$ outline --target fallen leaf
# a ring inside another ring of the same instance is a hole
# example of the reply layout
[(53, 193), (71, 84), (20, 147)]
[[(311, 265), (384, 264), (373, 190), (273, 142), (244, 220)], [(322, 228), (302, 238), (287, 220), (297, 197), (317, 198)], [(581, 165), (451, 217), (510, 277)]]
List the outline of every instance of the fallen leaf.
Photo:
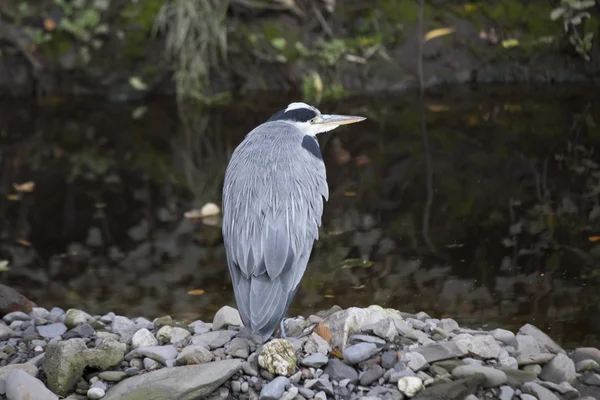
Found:
[(141, 91), (145, 90), (147, 89), (147, 85), (144, 83), (140, 77), (134, 76), (136, 77), (131, 77), (129, 80), (130, 85), (135, 89)]
[(195, 296), (203, 295), (205, 292), (205, 290), (201, 289), (195, 289), (193, 290), (189, 290), (187, 293), (187, 294)]
[(332, 351), (331, 349), (330, 355), (331, 355), (339, 359), (343, 359), (343, 353), (338, 349), (333, 349)]
[(16, 201), (20, 200), (20, 195), (18, 194), (8, 194), (7, 197), (8, 200), (12, 201)]
[(357, 193), (352, 191), (346, 191), (345, 193), (344, 191), (344, 196), (349, 197), (353, 197), (357, 195)]
[(44, 20), (44, 26), (46, 30), (51, 32), (52, 31), (56, 28), (56, 24), (57, 25), (55, 20), (51, 18), (48, 18)]
[(589, 236), (589, 241), (591, 242), (595, 242), (600, 240), (600, 236), (591, 236), (590, 238)]
[(336, 296), (332, 294), (325, 294), (324, 297), (327, 298), (333, 298)]
[(365, 288), (365, 285), (359, 285), (357, 286), (352, 286), (352, 289), (357, 290), (359, 290)]
[(359, 267), (368, 268), (372, 266), (373, 262), (372, 261), (355, 258), (356, 259), (347, 259), (342, 262), (342, 269), (349, 269), (355, 267)]
[(430, 104), (432, 105), (427, 105), (427, 109), (430, 111), (435, 112), (442, 112), (451, 110), (450, 106), (441, 104), (438, 105), (434, 104)]
[(332, 335), (332, 334), (329, 328), (323, 325), (320, 324), (312, 331), (321, 337), (328, 343), (330, 343)]
[(516, 39), (505, 39), (507, 40), (503, 40), (502, 43), (501, 43), (504, 48), (510, 48), (519, 46), (519, 41)]
[(10, 268), (8, 267), (9, 263), (8, 260), (0, 260), (0, 272), (5, 272), (9, 270)]
[(424, 41), (428, 41), (435, 38), (451, 34), (455, 32), (455, 28), (438, 28), (440, 29), (435, 29), (425, 34)]
[(364, 155), (360, 155), (355, 158), (355, 163), (357, 166), (361, 166), (370, 164), (371, 163), (371, 159), (368, 156)]
[(33, 191), (35, 187), (35, 183), (31, 181), (26, 182), (21, 184), (18, 184), (14, 183), (13, 185), (14, 189), (18, 192), (33, 192)]
[(472, 12), (476, 10), (479, 6), (478, 4), (476, 4), (468, 3), (464, 5), (464, 10), (467, 12)]
[(23, 239), (18, 239), (17, 242), (18, 243), (25, 246), (31, 246), (31, 242), (27, 241), (29, 240)]

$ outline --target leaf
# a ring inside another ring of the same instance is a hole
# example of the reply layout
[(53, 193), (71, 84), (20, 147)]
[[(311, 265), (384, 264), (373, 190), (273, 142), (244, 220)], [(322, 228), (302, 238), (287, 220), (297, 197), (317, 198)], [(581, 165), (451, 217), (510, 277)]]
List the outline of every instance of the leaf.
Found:
[(339, 359), (343, 359), (343, 352), (338, 349), (333, 349), (332, 351), (331, 349), (330, 355)]
[(358, 259), (347, 259), (343, 261), (341, 269), (347, 269), (355, 267), (359, 267), (368, 268), (372, 266), (373, 264), (374, 263), (368, 260)]
[(595, 242), (600, 240), (600, 236), (591, 236), (590, 238), (589, 236), (589, 241), (591, 242)]
[(323, 325), (320, 324), (312, 331), (321, 337), (328, 343), (330, 343), (332, 335), (332, 334), (329, 328)]
[(346, 191), (345, 193), (344, 191), (344, 196), (349, 197), (353, 197), (357, 195), (357, 193), (353, 191)]
[(205, 290), (201, 289), (196, 289), (192, 290), (189, 290), (187, 293), (187, 294), (195, 296), (199, 296), (204, 294), (205, 292)]
[(451, 107), (447, 105), (439, 104), (430, 104), (432, 105), (427, 105), (427, 109), (430, 111), (435, 112), (443, 112), (451, 110)]
[(20, 195), (18, 194), (8, 194), (7, 197), (8, 200), (11, 201), (16, 201), (20, 200)]
[(286, 39), (284, 38), (275, 38), (271, 40), (271, 43), (273, 47), (279, 50), (283, 50), (286, 47), (287, 43)]
[(594, 6), (596, 1), (592, 0), (585, 0), (583, 1), (579, 1), (569, 2), (569, 5), (574, 9), (578, 10), (582, 10), (590, 8)]
[(550, 19), (553, 21), (555, 21), (561, 17), (565, 14), (567, 10), (566, 9), (562, 7), (558, 7), (558, 8), (553, 9), (551, 13), (550, 14)]
[(8, 267), (9, 263), (8, 260), (0, 260), (0, 272), (5, 272), (9, 270), (10, 268)]
[(134, 89), (142, 91), (147, 89), (147, 85), (144, 83), (140, 77), (135, 76), (130, 78), (129, 81), (130, 84)]
[(440, 29), (435, 29), (426, 33), (424, 39), (425, 42), (438, 37), (445, 36), (451, 34), (455, 32), (455, 28), (438, 28)]
[(141, 107), (137, 107), (132, 113), (132, 118), (135, 119), (139, 119), (143, 117), (146, 113), (148, 109), (146, 106), (139, 106)]
[(505, 39), (507, 40), (503, 40), (502, 43), (501, 43), (504, 48), (510, 48), (519, 46), (519, 41), (516, 39)]
[(20, 184), (13, 184), (14, 189), (18, 192), (33, 192), (33, 191), (35, 187), (35, 183), (31, 181), (30, 181)]
[(17, 242), (18, 243), (24, 246), (29, 246), (27, 247), (31, 246), (31, 242), (27, 241), (29, 240), (23, 239), (18, 239)]
[(331, 294), (325, 294), (324, 297), (327, 298), (335, 298), (335, 295)]

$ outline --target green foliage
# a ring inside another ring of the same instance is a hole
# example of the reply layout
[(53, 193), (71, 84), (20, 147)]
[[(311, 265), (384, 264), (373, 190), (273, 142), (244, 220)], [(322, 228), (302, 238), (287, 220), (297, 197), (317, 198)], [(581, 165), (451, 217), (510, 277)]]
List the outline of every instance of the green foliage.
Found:
[(592, 41), (594, 37), (594, 32), (585, 29), (584, 21), (593, 18), (588, 11), (596, 5), (594, 0), (586, 0), (582, 1), (576, 0), (562, 0), (560, 5), (551, 11), (550, 15), (550, 19), (554, 21), (558, 20), (562, 20), (565, 32), (568, 34), (570, 43), (574, 46), (575, 50), (587, 61), (590, 61), (589, 53), (592, 47)]

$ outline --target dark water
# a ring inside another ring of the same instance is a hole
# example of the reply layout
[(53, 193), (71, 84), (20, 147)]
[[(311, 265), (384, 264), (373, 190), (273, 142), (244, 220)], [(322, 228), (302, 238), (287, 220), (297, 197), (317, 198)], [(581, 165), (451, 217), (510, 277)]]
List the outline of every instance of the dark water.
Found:
[[(423, 108), (413, 97), (354, 99), (319, 106), (324, 111), (368, 116), (368, 121), (323, 135), (320, 140), (328, 170), (331, 196), (325, 210), (323, 232), (290, 313), (303, 315), (338, 304), (343, 307), (377, 304), (410, 312), (425, 311), (436, 317), (451, 316), (470, 326), (517, 328), (527, 321), (547, 331), (565, 345), (600, 345), (600, 258), (600, 222), (599, 191), (600, 100), (582, 88), (506, 90), (450, 91), (429, 96)], [(220, 205), (222, 179), (228, 156), (247, 132), (286, 104), (288, 100), (256, 98), (241, 99), (235, 106), (206, 109), (190, 108), (180, 117), (171, 99), (161, 99), (142, 104), (107, 104), (90, 99), (48, 100), (40, 104), (8, 102), (0, 105), (0, 260), (9, 260), (9, 272), (0, 272), (0, 281), (21, 291), (42, 306), (79, 307), (93, 313), (114, 312), (152, 317), (167, 314), (184, 319), (211, 319), (216, 309), (233, 301), (219, 226), (187, 220), (182, 214), (209, 201)], [(14, 183), (35, 182), (35, 190), (15, 198)], [(370, 268), (355, 265), (346, 259), (371, 260)], [(204, 289), (203, 295), (187, 294), (194, 289)]]

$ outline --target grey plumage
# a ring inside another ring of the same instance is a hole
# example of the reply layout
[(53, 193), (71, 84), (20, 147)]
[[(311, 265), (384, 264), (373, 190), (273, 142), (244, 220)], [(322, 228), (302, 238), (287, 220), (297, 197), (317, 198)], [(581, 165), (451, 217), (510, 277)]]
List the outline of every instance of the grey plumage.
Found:
[(226, 172), (223, 196), (223, 235), (226, 243), (228, 264), (233, 284), (236, 300), (244, 325), (266, 338), (270, 336), (285, 314), (296, 292), (307, 265), (314, 242), (317, 238), (323, 210), (323, 199), (328, 200), (328, 190), (325, 168), (316, 138), (306, 135), (292, 124), (280, 121), (266, 123), (251, 131), (234, 152)]
[(243, 324), (253, 332), (260, 334), (265, 340), (269, 338), (286, 313), (296, 293), (307, 266), (314, 242), (318, 239), (324, 202), (329, 196), (325, 167), (315, 135), (334, 129), (340, 125), (363, 121), (363, 117), (321, 114), (316, 108), (303, 103), (291, 103), (287, 108), (276, 113), (265, 123), (252, 130), (235, 150), (226, 171), (223, 193), (223, 234), (228, 264), (238, 308)]

